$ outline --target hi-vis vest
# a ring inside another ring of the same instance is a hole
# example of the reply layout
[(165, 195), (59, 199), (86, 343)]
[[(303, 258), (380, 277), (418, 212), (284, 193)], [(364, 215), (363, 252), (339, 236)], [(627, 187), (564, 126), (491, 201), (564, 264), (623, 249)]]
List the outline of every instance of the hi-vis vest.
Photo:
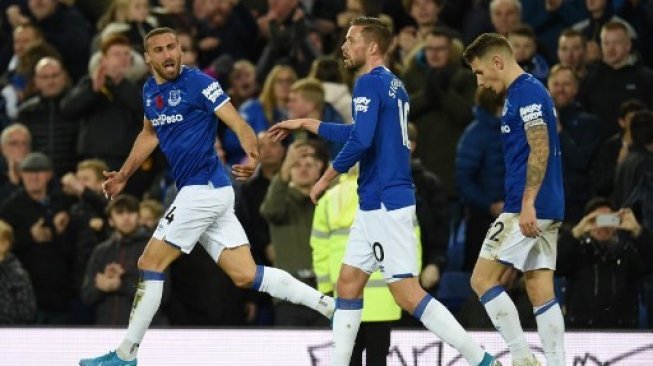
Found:
[[(329, 190), (319, 201), (314, 214), (313, 224), (310, 242), (312, 249), (314, 271), (317, 277), (318, 290), (323, 293), (334, 292), (352, 224), (358, 210), (357, 177), (350, 175), (342, 175), (338, 184)], [(376, 270), (371, 276), (364, 290), (362, 321), (366, 322), (399, 320), (401, 314), (401, 309), (395, 302), (380, 272)], [(421, 268), (421, 244), (418, 239), (418, 263), (417, 274)], [(420, 238), (420, 230), (415, 217), (414, 221), (417, 238)]]

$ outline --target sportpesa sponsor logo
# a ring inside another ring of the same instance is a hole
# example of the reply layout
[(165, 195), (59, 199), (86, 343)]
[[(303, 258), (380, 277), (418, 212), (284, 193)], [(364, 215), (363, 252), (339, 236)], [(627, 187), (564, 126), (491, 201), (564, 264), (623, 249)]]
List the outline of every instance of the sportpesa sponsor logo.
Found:
[(159, 126), (167, 124), (170, 124), (183, 121), (183, 117), (181, 114), (169, 115), (161, 114), (156, 118), (152, 120), (151, 121), (153, 126)]
[(213, 103), (215, 103), (216, 99), (221, 95), (224, 93), (220, 85), (217, 81), (215, 81), (208, 86), (202, 90), (202, 94), (209, 100)]
[(364, 97), (357, 97), (353, 99), (355, 112), (367, 112), (371, 99)]
[(535, 121), (542, 118), (543, 113), (542, 112), (542, 104), (535, 103), (524, 107), (519, 108), (520, 115), (524, 123)]

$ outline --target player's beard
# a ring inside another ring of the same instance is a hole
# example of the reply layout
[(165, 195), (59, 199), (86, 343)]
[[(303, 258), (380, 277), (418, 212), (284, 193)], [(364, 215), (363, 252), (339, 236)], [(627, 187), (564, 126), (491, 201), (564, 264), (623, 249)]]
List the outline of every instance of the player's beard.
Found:
[[(181, 56), (177, 60), (171, 59), (166, 60), (158, 65), (153, 65), (154, 70), (158, 76), (162, 79), (170, 81), (175, 79), (179, 76), (180, 72), (181, 64)], [(167, 68), (165, 66), (170, 63), (173, 63), (173, 69)]]
[(364, 60), (360, 59), (356, 59), (349, 56), (350, 57), (345, 57), (344, 62), (344, 64), (345, 68), (351, 71), (355, 72), (359, 70), (364, 64)]

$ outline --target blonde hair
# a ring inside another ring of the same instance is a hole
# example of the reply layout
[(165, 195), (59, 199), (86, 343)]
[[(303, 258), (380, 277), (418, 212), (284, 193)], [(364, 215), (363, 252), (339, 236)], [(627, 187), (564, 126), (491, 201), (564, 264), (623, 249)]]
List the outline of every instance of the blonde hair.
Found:
[(296, 73), (292, 67), (285, 65), (275, 65), (266, 78), (260, 95), (259, 99), (263, 107), (265, 116), (270, 124), (274, 124), (274, 111), (277, 107), (276, 100), (274, 93), (274, 83), (279, 73), (285, 71), (289, 72), (294, 80), (298, 79)]
[(14, 234), (13, 229), (6, 221), (2, 220), (0, 220), (0, 238), (7, 240), (11, 243), (15, 242), (14, 241)]
[(94, 171), (98, 180), (104, 180), (103, 171), (109, 171), (108, 165), (103, 161), (99, 159), (87, 159), (82, 161), (77, 164), (77, 170), (88, 169)]
[(28, 128), (24, 124), (20, 123), (13, 123), (5, 128), (0, 135), (0, 145), (3, 146), (7, 144), (11, 135), (17, 132), (22, 132), (27, 136), (31, 146), (32, 138)]
[(325, 93), (324, 89), (322, 85), (318, 80), (310, 78), (306, 78), (296, 81), (291, 87), (291, 92), (295, 92), (300, 94), (306, 100), (315, 103), (315, 110), (321, 111), (324, 105), (325, 99)]

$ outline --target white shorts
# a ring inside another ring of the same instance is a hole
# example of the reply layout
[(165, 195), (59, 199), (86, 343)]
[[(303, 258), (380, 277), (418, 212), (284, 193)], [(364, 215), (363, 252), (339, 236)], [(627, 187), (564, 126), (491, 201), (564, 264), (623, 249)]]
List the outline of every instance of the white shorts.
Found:
[(234, 189), (230, 186), (215, 188), (209, 185), (193, 185), (182, 187), (174, 201), (160, 220), (154, 233), (153, 237), (179, 248), (182, 252), (189, 254), (198, 241), (216, 262), (222, 251), (226, 248), (232, 248), (248, 244), (248, 240), (244, 230), (234, 213)]
[(415, 277), (419, 272), (417, 257), (417, 239), (414, 226), (415, 214), (415, 205), (389, 211), (383, 206), (379, 210), (364, 211), (359, 209), (351, 229), (349, 239), (344, 258), (343, 263), (360, 269), (369, 274), (379, 269), (387, 282), (392, 282), (405, 278)]
[(522, 271), (527, 271), (545, 268), (555, 270), (557, 251), (557, 236), (561, 222), (548, 219), (538, 219), (537, 224), (542, 233), (537, 237), (526, 237), (521, 233), (519, 225), (519, 214), (513, 213), (502, 213), (493, 223), (487, 233), (480, 252), (479, 257), (490, 260), (494, 260), (513, 267)]

